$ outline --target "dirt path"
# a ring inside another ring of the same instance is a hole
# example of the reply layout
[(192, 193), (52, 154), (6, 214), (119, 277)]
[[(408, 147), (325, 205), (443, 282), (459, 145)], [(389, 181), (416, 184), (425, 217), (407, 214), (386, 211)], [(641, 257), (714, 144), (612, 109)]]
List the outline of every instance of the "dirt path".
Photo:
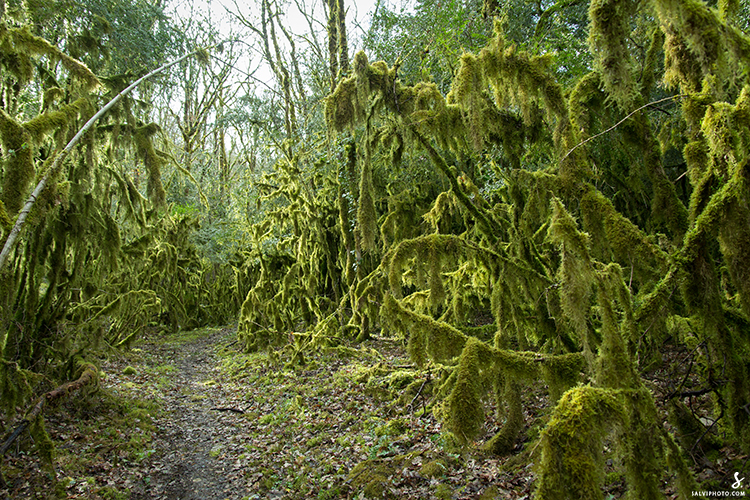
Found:
[(479, 454), (448, 452), (439, 423), (431, 412), (421, 413), (429, 398), (411, 406), (430, 377), (412, 369), (400, 343), (391, 339), (374, 339), (368, 347), (339, 346), (306, 355), (306, 364), (289, 366), (284, 359), (271, 361), (266, 354), (243, 354), (228, 346), (236, 339), (232, 329), (204, 330), (142, 343), (120, 362), (104, 367), (107, 376), (104, 383), (117, 398), (155, 401), (161, 409), (153, 416), (153, 439), (146, 442), (145, 456), (121, 463), (120, 483), (129, 488), (131, 500), (269, 500), (412, 499), (527, 499), (534, 479), (529, 470), (502, 472), (502, 461)]
[(223, 330), (191, 341), (142, 346), (152, 355), (164, 361), (155, 371), (163, 373), (157, 380), (161, 404), (165, 411), (154, 422), (158, 430), (153, 440), (154, 458), (146, 461), (148, 481), (134, 490), (131, 499), (206, 500), (221, 500), (248, 496), (250, 492), (248, 482), (227, 457), (241, 455), (249, 440), (243, 425), (244, 420), (239, 412), (216, 410), (229, 408), (240, 410), (239, 388), (220, 379), (215, 348), (231, 340), (232, 331)]

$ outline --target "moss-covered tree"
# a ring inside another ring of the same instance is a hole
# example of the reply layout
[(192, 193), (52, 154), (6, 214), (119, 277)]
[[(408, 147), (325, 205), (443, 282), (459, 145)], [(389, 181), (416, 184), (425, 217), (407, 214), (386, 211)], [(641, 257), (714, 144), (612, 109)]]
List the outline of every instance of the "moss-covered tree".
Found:
[[(32, 4), (25, 10), (16, 5), (13, 17), (0, 19), (0, 64), (3, 74), (0, 103), (0, 143), (2, 154), (0, 168), (0, 242), (5, 244), (15, 220), (24, 221), (19, 238), (8, 242), (9, 257), (0, 270), (0, 384), (3, 388), (0, 409), (8, 417), (48, 383), (74, 376), (99, 347), (126, 345), (148, 324), (162, 321), (172, 327), (227, 321), (239, 305), (220, 294), (232, 292), (233, 271), (229, 267), (218, 271), (196, 255), (194, 243), (189, 239), (195, 222), (171, 215), (161, 174), (172, 158), (158, 148), (161, 128), (148, 120), (148, 110), (140, 109), (138, 100), (121, 92), (136, 78), (132, 75), (95, 75), (85, 64), (33, 31), (25, 21), (37, 15)], [(108, 111), (102, 119), (82, 128), (99, 109)], [(140, 168), (146, 173), (142, 191), (133, 179)], [(216, 301), (223, 305), (204, 314), (200, 306)], [(31, 194), (37, 182), (44, 187), (40, 193)], [(104, 107), (107, 101), (120, 104)]]
[[(352, 76), (342, 81), (326, 103), (328, 127), (339, 132), (360, 126), (368, 137), (391, 137), (423, 151), (451, 188), (436, 199), (428, 216), (433, 231), (387, 246), (380, 273), (362, 293), (383, 304), (378, 318), (383, 326), (404, 335), (414, 361), (448, 366), (439, 413), (459, 442), (478, 438), (483, 418), (482, 401), (490, 386), (498, 409), (505, 409), (506, 425), (487, 445), (497, 453), (508, 449), (519, 429), (517, 385), (525, 380), (546, 380), (556, 401), (566, 388), (542, 437), (540, 498), (599, 498), (601, 443), (606, 435), (616, 440), (632, 498), (658, 498), (660, 478), (666, 464), (680, 479), (681, 494), (688, 496), (693, 483), (677, 443), (689, 430), (678, 417), (674, 436), (663, 432), (653, 394), (642, 381), (665, 341), (702, 349), (700, 383), (716, 397), (713, 417), (721, 420), (733, 444), (746, 450), (748, 400), (744, 329), (748, 319), (745, 259), (748, 196), (745, 106), (748, 38), (731, 23), (737, 9), (714, 10), (697, 1), (648, 3), (597, 1), (589, 5), (589, 41), (594, 69), (575, 79), (558, 71), (551, 54), (535, 54), (507, 41), (500, 23), (484, 49), (462, 55), (447, 95), (432, 83), (404, 84), (395, 69), (357, 53)], [(492, 312), (495, 340), (483, 340), (471, 327), (471, 314), (484, 306)], [(475, 185), (483, 168), (497, 183)], [(682, 393), (678, 390), (665, 396), (678, 408)], [(462, 220), (457, 226), (446, 224), (457, 213)], [(697, 327), (676, 330), (686, 320)], [(366, 155), (361, 183), (367, 183)], [(380, 209), (384, 221), (393, 215)]]

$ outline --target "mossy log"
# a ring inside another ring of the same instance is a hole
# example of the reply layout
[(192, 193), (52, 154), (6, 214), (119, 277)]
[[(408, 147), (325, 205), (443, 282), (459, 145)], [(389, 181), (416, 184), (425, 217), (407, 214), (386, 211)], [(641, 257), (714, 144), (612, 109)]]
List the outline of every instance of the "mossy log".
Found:
[[(81, 375), (77, 380), (65, 383), (41, 396), (34, 406), (27, 411), (24, 418), (5, 442), (0, 449), (0, 459), (12, 444), (25, 430), (31, 426), (38, 447), (45, 461), (51, 462), (53, 455), (53, 446), (43, 427), (42, 414), (46, 405), (86, 386), (95, 385), (98, 381), (98, 370), (93, 364), (85, 364)], [(0, 488), (5, 488), (5, 481), (0, 470)]]

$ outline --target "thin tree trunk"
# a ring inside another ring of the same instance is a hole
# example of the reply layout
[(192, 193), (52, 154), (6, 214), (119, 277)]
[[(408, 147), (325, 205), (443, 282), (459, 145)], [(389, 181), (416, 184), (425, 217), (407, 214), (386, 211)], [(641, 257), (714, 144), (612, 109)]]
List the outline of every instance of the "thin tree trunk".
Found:
[(336, 17), (337, 5), (337, 0), (328, 0), (328, 23), (327, 27), (328, 35), (329, 65), (331, 92), (334, 93), (337, 84), (339, 67), (338, 66), (338, 56), (337, 52), (338, 38), (338, 25)]

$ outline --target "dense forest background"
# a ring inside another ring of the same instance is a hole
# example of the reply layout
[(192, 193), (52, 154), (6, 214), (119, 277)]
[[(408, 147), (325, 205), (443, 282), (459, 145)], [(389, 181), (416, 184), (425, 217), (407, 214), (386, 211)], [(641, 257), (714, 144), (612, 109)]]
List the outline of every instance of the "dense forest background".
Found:
[[(0, 240), (5, 246), (0, 275), (0, 407), (7, 425), (46, 388), (78, 377), (87, 366), (146, 335), (238, 322), (238, 340), (246, 351), (266, 351), (280, 363), (303, 364), (308, 352), (382, 336), (401, 337), (414, 365), (435, 375), (432, 408), (454, 446), (481, 446), (489, 454), (506, 455), (520, 438), (523, 392), (542, 387), (550, 406), (540, 419), (537, 499), (600, 498), (605, 455), (621, 462), (631, 499), (660, 498), (664, 474), (674, 477), (684, 499), (699, 487), (690, 467), (723, 448), (750, 454), (750, 44), (747, 4), (734, 0), (707, 4), (700, 0), (418, 1), (409, 9), (378, 2), (369, 24), (351, 23), (354, 6), (340, 0), (314, 4), (269, 0), (210, 13), (197, 4), (177, 16), (169, 3), (149, 0), (0, 0)], [(102, 106), (147, 72), (193, 51), (191, 56), (138, 86), (92, 126), (70, 151), (62, 149)], [(481, 440), (486, 411), (497, 411), (505, 425), (490, 439)], [(10, 234), (19, 218), (25, 220), (17, 239)], [(43, 178), (47, 184), (37, 196), (31, 192)], [(41, 420), (31, 430), (44, 437)]]

